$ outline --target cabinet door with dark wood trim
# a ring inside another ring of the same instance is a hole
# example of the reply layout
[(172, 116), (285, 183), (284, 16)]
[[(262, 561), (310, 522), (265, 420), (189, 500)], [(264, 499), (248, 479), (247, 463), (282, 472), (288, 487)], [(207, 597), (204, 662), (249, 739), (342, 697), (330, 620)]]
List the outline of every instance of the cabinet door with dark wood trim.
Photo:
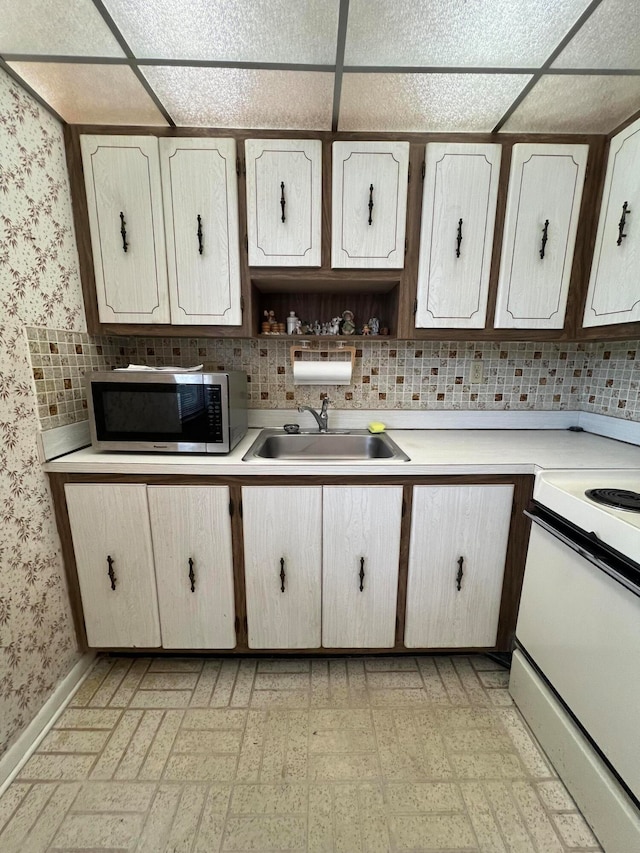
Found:
[(156, 137), (84, 135), (80, 137), (95, 275), (99, 317), (102, 323), (169, 323), (170, 317), (158, 144)]

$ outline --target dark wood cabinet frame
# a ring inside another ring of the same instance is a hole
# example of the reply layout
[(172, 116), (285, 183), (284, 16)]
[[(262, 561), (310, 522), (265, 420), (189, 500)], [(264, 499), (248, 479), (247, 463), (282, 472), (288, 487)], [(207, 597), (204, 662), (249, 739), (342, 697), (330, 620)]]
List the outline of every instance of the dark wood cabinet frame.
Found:
[[(530, 520), (522, 513), (532, 499), (533, 475), (467, 475), (408, 477), (391, 476), (325, 477), (318, 475), (299, 477), (236, 476), (232, 477), (177, 475), (64, 474), (51, 472), (49, 476), (64, 561), (73, 617), (79, 648), (85, 652), (88, 647), (79, 584), (64, 489), (65, 483), (117, 483), (176, 486), (192, 485), (205, 486), (229, 486), (233, 509), (231, 516), (237, 643), (234, 650), (188, 649), (185, 653), (248, 654), (256, 656), (278, 653), (300, 655), (367, 654), (439, 652), (510, 652), (512, 648), (530, 530)], [(243, 486), (332, 486), (403, 485), (403, 503), (397, 603), (395, 644), (388, 649), (318, 648), (304, 650), (282, 649), (259, 650), (248, 647), (244, 565), (241, 491)], [(417, 485), (504, 485), (514, 485), (514, 491), (496, 646), (488, 648), (418, 649), (405, 647), (403, 643), (406, 603), (412, 499), (412, 486)], [(122, 649), (108, 650), (132, 652), (132, 648)], [(148, 654), (149, 648), (136, 650)]]
[[(297, 310), (306, 320), (339, 315), (351, 296), (360, 319), (379, 314), (393, 338), (423, 340), (487, 340), (576, 341), (609, 340), (640, 337), (640, 322), (588, 328), (581, 328), (602, 196), (610, 136), (563, 134), (512, 134), (336, 133), (312, 131), (272, 131), (241, 129), (130, 127), (82, 125), (65, 125), (64, 133), (88, 332), (92, 334), (197, 337), (259, 337), (262, 312), (268, 304), (283, 321), (289, 309)], [(179, 326), (167, 324), (128, 324), (100, 323), (98, 316), (96, 290), (80, 144), (80, 134), (103, 134), (150, 135), (160, 137), (233, 137), (237, 140), (241, 289), (243, 321), (241, 326)], [(503, 146), (489, 287), (487, 318), (485, 329), (415, 329), (414, 321), (419, 251), (425, 145), (430, 142), (498, 143)], [(590, 145), (564, 327), (558, 330), (497, 329), (493, 327), (512, 146), (521, 143), (569, 143)], [(403, 270), (331, 269), (331, 211), (332, 141), (403, 140), (410, 142), (410, 155), (405, 264)], [(248, 138), (302, 138), (323, 141), (321, 266), (317, 268), (248, 267), (244, 140)]]

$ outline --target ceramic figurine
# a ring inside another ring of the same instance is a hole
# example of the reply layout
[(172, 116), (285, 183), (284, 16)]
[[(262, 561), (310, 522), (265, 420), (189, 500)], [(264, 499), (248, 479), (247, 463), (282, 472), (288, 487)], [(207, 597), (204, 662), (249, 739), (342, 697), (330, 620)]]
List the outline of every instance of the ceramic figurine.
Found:
[(343, 323), (342, 324), (342, 335), (353, 335), (355, 332), (354, 314), (349, 310), (345, 310), (342, 314)]
[(293, 334), (294, 334), (298, 335), (303, 334), (302, 326), (302, 322), (298, 319), (297, 318), (293, 332)]
[(378, 318), (374, 317), (369, 319), (368, 324), (370, 331), (371, 335), (378, 335), (380, 331), (380, 322)]
[(369, 336), (371, 333), (370, 325), (365, 323), (363, 327), (362, 334), (364, 336)]
[(335, 317), (331, 319), (330, 330), (330, 335), (338, 335), (340, 332), (340, 317)]
[(313, 332), (316, 336), (321, 334), (321, 326), (318, 320), (316, 320), (313, 325)]

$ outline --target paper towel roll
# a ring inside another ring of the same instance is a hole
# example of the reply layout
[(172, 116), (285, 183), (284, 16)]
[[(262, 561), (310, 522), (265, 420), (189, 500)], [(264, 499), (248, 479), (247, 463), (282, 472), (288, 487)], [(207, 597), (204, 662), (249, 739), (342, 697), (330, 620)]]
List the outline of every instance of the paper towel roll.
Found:
[(351, 383), (352, 371), (352, 365), (350, 361), (296, 361), (293, 365), (293, 372), (294, 384), (307, 385), (343, 385)]

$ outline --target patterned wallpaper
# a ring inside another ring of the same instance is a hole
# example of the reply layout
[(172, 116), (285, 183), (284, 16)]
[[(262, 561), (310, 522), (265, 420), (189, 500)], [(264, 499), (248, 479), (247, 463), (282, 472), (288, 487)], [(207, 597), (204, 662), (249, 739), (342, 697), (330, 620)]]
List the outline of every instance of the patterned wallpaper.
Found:
[(0, 70), (0, 755), (38, 711), (60, 679), (66, 675), (77, 658), (75, 639), (64, 581), (59, 545), (47, 481), (37, 460), (36, 442), (38, 419), (33, 406), (32, 377), (23, 325), (30, 324), (83, 329), (84, 324), (65, 160), (60, 126)]
[[(327, 392), (337, 408), (389, 409), (584, 410), (640, 421), (640, 343), (591, 344), (376, 341), (358, 341), (353, 381), (349, 386), (294, 386), (289, 356), (292, 339), (235, 340), (209, 339), (96, 337), (62, 330), (27, 328), (39, 412), (43, 430), (87, 418), (83, 376), (85, 371), (134, 364), (189, 366), (202, 363), (210, 370), (241, 369), (249, 374), (250, 408), (291, 408), (300, 404), (316, 404)], [(483, 383), (470, 384), (470, 368), (473, 361), (482, 361)], [(320, 343), (322, 355), (335, 344)]]

